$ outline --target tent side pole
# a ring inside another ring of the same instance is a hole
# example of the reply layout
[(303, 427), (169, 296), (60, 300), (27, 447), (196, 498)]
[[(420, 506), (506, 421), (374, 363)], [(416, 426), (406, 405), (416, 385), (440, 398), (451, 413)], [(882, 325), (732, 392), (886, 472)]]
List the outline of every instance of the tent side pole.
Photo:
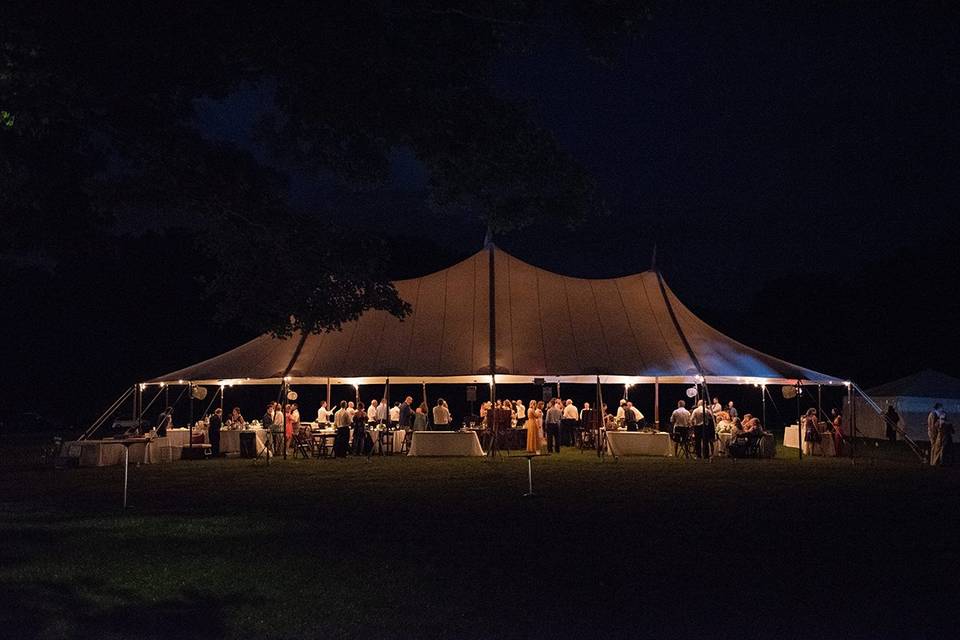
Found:
[(848, 429), (850, 437), (850, 452), (851, 462), (855, 461), (855, 437), (856, 433), (855, 429), (854, 412), (854, 404), (853, 387), (852, 383), (848, 383), (848, 417), (850, 424), (848, 425)]
[(766, 393), (767, 393), (765, 384), (760, 385), (761, 389), (762, 403), (762, 420), (763, 428), (766, 429), (768, 428), (766, 416)]
[(327, 377), (326, 384), (326, 397), (327, 409), (330, 410), (332, 409), (331, 400), (331, 382), (330, 377)]
[(801, 410), (800, 395), (801, 387), (798, 381), (796, 389), (797, 391), (796, 396), (798, 435), (798, 443), (799, 459), (802, 460), (803, 458), (804, 431), (801, 418)]
[(654, 406), (655, 426), (659, 432), (660, 420), (660, 388), (659, 377), (655, 377), (655, 395)]

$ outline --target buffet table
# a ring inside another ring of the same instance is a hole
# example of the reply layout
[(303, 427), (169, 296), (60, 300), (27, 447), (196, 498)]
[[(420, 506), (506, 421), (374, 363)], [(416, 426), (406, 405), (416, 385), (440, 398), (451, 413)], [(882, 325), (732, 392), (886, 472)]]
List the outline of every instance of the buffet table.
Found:
[(608, 452), (615, 457), (638, 455), (667, 456), (673, 456), (673, 446), (669, 434), (665, 432), (649, 433), (634, 431), (608, 431), (606, 433), (607, 448)]
[(461, 432), (457, 431), (415, 431), (412, 436), (409, 456), (484, 456), (476, 431)]

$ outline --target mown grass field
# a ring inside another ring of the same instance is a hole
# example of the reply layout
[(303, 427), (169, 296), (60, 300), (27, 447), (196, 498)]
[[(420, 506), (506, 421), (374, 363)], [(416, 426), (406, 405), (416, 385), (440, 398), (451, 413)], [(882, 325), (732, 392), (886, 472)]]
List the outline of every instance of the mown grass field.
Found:
[(122, 468), (55, 470), (37, 467), (33, 447), (8, 439), (0, 443), (0, 627), (9, 638), (215, 638), (220, 637), (495, 638), (640, 637), (823, 638), (956, 637), (956, 597), (960, 594), (958, 469), (929, 469), (888, 455), (860, 459), (793, 459), (701, 462), (653, 458), (604, 460), (572, 450), (534, 462), (536, 498), (527, 500), (525, 460), (391, 458), (276, 461), (267, 466), (236, 458), (131, 468), (131, 510), (121, 514)]

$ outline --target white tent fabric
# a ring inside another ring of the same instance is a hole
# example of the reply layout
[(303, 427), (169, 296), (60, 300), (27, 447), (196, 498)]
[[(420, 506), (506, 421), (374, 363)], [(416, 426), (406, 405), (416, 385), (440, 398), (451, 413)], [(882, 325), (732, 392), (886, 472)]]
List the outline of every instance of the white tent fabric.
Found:
[[(413, 314), (401, 321), (382, 311), (369, 311), (337, 332), (308, 336), (298, 353), (298, 339), (281, 340), (264, 335), (219, 356), (151, 380), (150, 384), (183, 382), (243, 384), (280, 382), (284, 377), (301, 384), (374, 383), (389, 378), (393, 382), (490, 382), (491, 337), (494, 343), (497, 383), (530, 382), (535, 377), (572, 382), (593, 383), (598, 375), (604, 383), (690, 383), (700, 374), (712, 383), (844, 384), (840, 379), (794, 365), (741, 344), (705, 324), (677, 299), (658, 272), (650, 271), (619, 278), (603, 279), (571, 278), (537, 268), (491, 245), (461, 262), (436, 273), (395, 283), (401, 297), (412, 305)], [(491, 289), (494, 293), (493, 314), (489, 305)]]
[[(956, 422), (960, 417), (960, 380), (934, 370), (927, 369), (912, 375), (892, 381), (871, 389), (865, 392), (883, 409), (892, 404), (900, 416), (900, 426), (910, 438), (916, 441), (929, 441), (926, 426), (927, 416), (936, 402), (941, 403), (950, 420)], [(885, 422), (867, 404), (862, 398), (856, 397), (855, 404), (858, 430), (866, 437), (882, 439), (886, 437)]]

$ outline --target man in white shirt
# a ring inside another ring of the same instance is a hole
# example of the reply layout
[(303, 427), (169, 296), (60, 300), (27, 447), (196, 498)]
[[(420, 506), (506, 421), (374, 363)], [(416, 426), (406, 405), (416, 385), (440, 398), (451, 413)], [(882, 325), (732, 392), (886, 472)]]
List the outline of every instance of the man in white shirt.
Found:
[(719, 413), (724, 409), (718, 398), (714, 397), (712, 403), (710, 407), (711, 412), (715, 414)]
[(353, 401), (349, 401), (347, 405), (346, 412), (348, 413), (351, 423), (356, 411), (355, 405)]
[(367, 410), (367, 418), (368, 422), (372, 423), (377, 422), (378, 408), (378, 400), (372, 399), (369, 406)]
[(376, 419), (378, 423), (384, 424), (388, 422), (388, 405), (386, 399), (382, 399), (379, 403), (377, 407), (377, 412)]
[(451, 416), (445, 400), (440, 398), (432, 411), (434, 424), (437, 430), (444, 431), (448, 430), (449, 424), (451, 420)]
[(710, 459), (712, 452), (712, 446), (715, 435), (715, 429), (713, 419), (713, 415), (705, 405), (703, 399), (697, 401), (697, 405), (691, 415), (691, 422), (694, 430), (695, 446), (698, 458), (706, 459)]
[[(677, 407), (671, 415), (670, 422), (676, 437), (685, 442), (689, 436), (689, 432), (691, 419), (691, 414), (685, 407), (685, 400), (680, 400)], [(675, 439), (675, 454), (677, 454), (678, 445)]]
[(619, 400), (619, 406), (615, 417), (619, 420), (623, 421), (625, 417), (625, 407), (628, 402), (624, 399)]
[(563, 446), (572, 446), (574, 442), (574, 435), (576, 431), (579, 414), (577, 407), (573, 404), (572, 399), (567, 399), (563, 408), (560, 426), (560, 441)]
[(317, 419), (318, 423), (323, 424), (329, 422), (330, 413), (327, 407), (327, 402), (324, 400), (318, 410)]
[(393, 407), (389, 408), (389, 417), (390, 427), (395, 430), (398, 426), (400, 418), (400, 403), (396, 402)]

